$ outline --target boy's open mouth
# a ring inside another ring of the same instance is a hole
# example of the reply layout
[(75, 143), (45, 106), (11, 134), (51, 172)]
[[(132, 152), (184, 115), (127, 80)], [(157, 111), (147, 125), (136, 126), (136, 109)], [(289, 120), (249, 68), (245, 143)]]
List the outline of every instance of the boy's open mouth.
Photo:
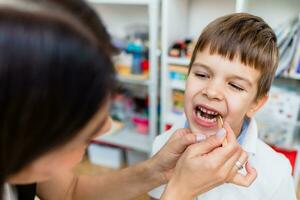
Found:
[(218, 117), (221, 116), (219, 112), (215, 110), (209, 109), (208, 108), (201, 105), (199, 105), (194, 108), (194, 109), (196, 121), (199, 124), (203, 126), (206, 126), (211, 127), (216, 125), (217, 123)]

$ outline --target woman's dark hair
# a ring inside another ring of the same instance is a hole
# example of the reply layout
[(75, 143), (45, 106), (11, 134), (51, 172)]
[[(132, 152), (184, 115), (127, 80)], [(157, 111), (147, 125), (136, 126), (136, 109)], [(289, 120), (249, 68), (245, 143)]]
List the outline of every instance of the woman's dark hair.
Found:
[[(7, 178), (20, 170), (32, 161), (47, 152), (66, 143), (76, 136), (80, 130), (86, 125), (99, 109), (104, 106), (114, 88), (115, 78), (114, 69), (110, 57), (113, 48), (110, 43), (109, 37), (105, 31), (98, 30), (103, 34), (102, 38), (91, 28), (74, 16), (60, 12), (51, 13), (43, 9), (39, 11), (24, 10), (10, 6), (0, 6), (0, 190)], [(96, 22), (104, 28), (99, 18)]]

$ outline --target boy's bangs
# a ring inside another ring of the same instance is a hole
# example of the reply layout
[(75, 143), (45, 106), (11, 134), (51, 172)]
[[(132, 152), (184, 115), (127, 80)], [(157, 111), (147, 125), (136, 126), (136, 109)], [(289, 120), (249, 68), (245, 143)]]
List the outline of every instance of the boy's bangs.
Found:
[(209, 48), (210, 54), (218, 54), (231, 61), (236, 58), (238, 58), (240, 62), (247, 66), (251, 67), (262, 72), (266, 66), (270, 66), (274, 65), (273, 61), (275, 60), (274, 55), (276, 58), (276, 51), (270, 51), (269, 53), (270, 48), (270, 44), (266, 43), (263, 47), (255, 42), (255, 38), (252, 40), (241, 38), (234, 37), (234, 35), (228, 36), (223, 35), (219, 37), (209, 38), (200, 45), (199, 46), (198, 52), (206, 49), (204, 48)]

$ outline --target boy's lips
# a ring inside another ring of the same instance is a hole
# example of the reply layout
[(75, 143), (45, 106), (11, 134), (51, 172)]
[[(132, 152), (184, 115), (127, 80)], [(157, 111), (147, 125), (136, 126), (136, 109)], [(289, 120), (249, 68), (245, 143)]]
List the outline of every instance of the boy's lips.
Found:
[(218, 111), (208, 106), (204, 105), (195, 105), (193, 111), (193, 116), (195, 123), (206, 128), (213, 128), (218, 126), (218, 116), (222, 116), (221, 112)]

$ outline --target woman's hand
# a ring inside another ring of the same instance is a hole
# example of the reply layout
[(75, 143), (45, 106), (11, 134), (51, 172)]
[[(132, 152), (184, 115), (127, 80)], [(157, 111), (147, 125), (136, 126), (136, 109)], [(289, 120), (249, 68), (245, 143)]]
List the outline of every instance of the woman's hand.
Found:
[[(148, 166), (149, 167), (151, 172), (153, 172), (154, 176), (158, 176), (158, 180), (160, 180), (160, 185), (168, 182), (172, 175), (178, 160), (188, 146), (197, 142), (197, 137), (196, 135), (191, 133), (189, 129), (179, 129), (175, 131), (175, 132), (168, 141), (153, 157), (146, 161)], [(199, 141), (199, 136), (198, 139)]]
[[(238, 161), (243, 164), (246, 162), (247, 158), (246, 154), (237, 142), (234, 134), (228, 124), (224, 125), (225, 129), (221, 129), (215, 136), (212, 136), (206, 140), (201, 142), (192, 144), (187, 148), (178, 161), (176, 167), (174, 174), (169, 182), (162, 199), (186, 199), (184, 200), (193, 199), (197, 195), (205, 192), (217, 186), (226, 182), (230, 182), (239, 185), (248, 186), (256, 179), (256, 171), (247, 164), (246, 168), (249, 173), (245, 176), (237, 173), (238, 169), (235, 163)], [(221, 146), (225, 136), (226, 132), (228, 133), (226, 138), (228, 143), (226, 146)]]
[[(247, 174), (245, 175), (238, 173), (238, 169), (236, 165), (232, 168), (226, 180), (226, 182), (231, 183), (242, 186), (247, 187), (249, 187), (257, 177), (257, 173), (255, 169), (253, 167), (252, 168), (248, 162), (248, 156), (246, 152), (244, 151), (243, 150), (238, 161), (243, 164), (246, 163), (245, 166), (245, 167)], [(226, 121), (224, 124), (224, 128), (228, 134), (229, 135), (234, 135), (234, 133), (230, 126)]]

